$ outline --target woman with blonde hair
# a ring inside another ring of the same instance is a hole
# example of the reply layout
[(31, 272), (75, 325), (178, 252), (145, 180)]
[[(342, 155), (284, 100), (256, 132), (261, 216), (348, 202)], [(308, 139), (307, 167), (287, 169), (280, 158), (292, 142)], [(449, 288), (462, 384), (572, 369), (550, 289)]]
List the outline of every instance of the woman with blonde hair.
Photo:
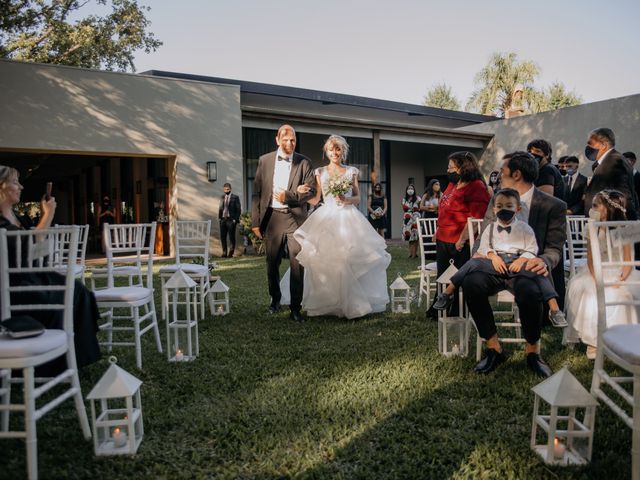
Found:
[[(392, 259), (386, 251), (386, 244), (359, 210), (360, 194), (358, 179), (359, 169), (344, 164), (348, 156), (349, 146), (342, 136), (332, 135), (326, 140), (323, 151), (330, 163), (315, 170), (316, 194), (308, 203), (317, 205), (322, 195), (324, 202), (322, 208), (317, 209), (293, 235), (302, 248), (296, 259), (305, 267), (304, 289), (302, 305), (309, 316), (332, 315), (353, 319), (370, 313), (385, 311), (388, 301), (386, 269)], [(311, 188), (305, 184), (298, 187), (298, 193), (305, 193)]]

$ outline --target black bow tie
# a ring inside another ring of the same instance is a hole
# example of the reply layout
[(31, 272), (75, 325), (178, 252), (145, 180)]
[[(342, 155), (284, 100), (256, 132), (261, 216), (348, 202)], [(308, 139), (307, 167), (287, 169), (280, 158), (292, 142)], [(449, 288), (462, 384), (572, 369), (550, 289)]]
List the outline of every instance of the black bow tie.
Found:
[(277, 157), (278, 161), (284, 161), (289, 162), (291, 161), (289, 157), (285, 157), (279, 156)]
[(505, 231), (509, 234), (511, 231), (511, 226), (504, 227), (499, 225), (498, 224), (497, 229), (498, 233)]

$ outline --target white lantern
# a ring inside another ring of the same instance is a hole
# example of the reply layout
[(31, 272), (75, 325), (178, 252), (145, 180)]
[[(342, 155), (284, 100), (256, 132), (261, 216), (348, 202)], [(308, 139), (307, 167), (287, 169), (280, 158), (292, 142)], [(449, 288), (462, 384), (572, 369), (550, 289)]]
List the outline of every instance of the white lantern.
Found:
[(111, 365), (86, 398), (91, 400), (91, 407), (94, 445), (95, 455), (102, 455), (135, 454), (143, 438), (143, 423), (140, 391), (141, 381), (116, 365), (116, 358), (112, 356), (109, 360)]
[[(534, 404), (531, 440), (531, 448), (540, 455), (546, 464), (555, 465), (584, 465), (591, 461), (595, 415), (595, 410), (598, 402), (564, 366), (560, 371), (532, 388), (535, 395)], [(543, 430), (540, 435), (542, 442), (538, 444), (538, 426)], [(545, 401), (541, 406), (540, 398)], [(544, 403), (549, 406), (545, 409)]]
[[(168, 314), (166, 318), (167, 340), (167, 359), (172, 362), (189, 361), (194, 360), (199, 353), (198, 328), (198, 284), (179, 268), (163, 286), (163, 294), (168, 304)], [(182, 310), (177, 309), (179, 305), (185, 306)]]
[(213, 315), (224, 315), (228, 314), (230, 310), (229, 297), (229, 288), (219, 277), (212, 286), (210, 292), (213, 297), (213, 309), (214, 307)]
[[(464, 308), (462, 290), (460, 287), (459, 292), (459, 316), (448, 316), (445, 310), (438, 311), (438, 352), (445, 356), (460, 356), (467, 357), (469, 349), (469, 337), (470, 333), (469, 320), (463, 314)], [(441, 276), (437, 278), (437, 293), (441, 294), (449, 283), (451, 278), (458, 270), (451, 261), (449, 266)]]
[(405, 314), (410, 313), (410, 287), (399, 274), (391, 285), (389, 286), (391, 295), (391, 309), (392, 313), (400, 313)]

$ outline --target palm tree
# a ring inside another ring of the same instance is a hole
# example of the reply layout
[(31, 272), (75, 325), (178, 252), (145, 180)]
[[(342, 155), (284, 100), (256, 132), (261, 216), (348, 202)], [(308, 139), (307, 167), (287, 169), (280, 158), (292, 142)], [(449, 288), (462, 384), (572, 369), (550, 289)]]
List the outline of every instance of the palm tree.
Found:
[(475, 77), (475, 84), (477, 88), (473, 91), (465, 109), (469, 111), (475, 111), (482, 114), (504, 117), (505, 111), (511, 106), (516, 86), (521, 85), (523, 89), (523, 100), (526, 110), (530, 101), (537, 95), (532, 85), (539, 72), (539, 67), (531, 61), (517, 62), (517, 53), (511, 52), (509, 53), (494, 53), (488, 63)]

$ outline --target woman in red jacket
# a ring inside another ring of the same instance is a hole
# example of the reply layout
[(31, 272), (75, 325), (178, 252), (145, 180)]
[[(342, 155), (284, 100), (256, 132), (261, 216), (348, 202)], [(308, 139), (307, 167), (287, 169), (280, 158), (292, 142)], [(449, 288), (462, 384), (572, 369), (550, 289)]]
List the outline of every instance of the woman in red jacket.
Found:
[(478, 161), (473, 153), (466, 151), (462, 151), (449, 154), (447, 172), (449, 181), (448, 186), (440, 198), (438, 214), (438, 227), (436, 233), (436, 258), (438, 275), (439, 277), (448, 267), (452, 258), (455, 266), (459, 269), (470, 257), (470, 252), (468, 244), (467, 218), (483, 218), (490, 200), (490, 196), (478, 166)]

